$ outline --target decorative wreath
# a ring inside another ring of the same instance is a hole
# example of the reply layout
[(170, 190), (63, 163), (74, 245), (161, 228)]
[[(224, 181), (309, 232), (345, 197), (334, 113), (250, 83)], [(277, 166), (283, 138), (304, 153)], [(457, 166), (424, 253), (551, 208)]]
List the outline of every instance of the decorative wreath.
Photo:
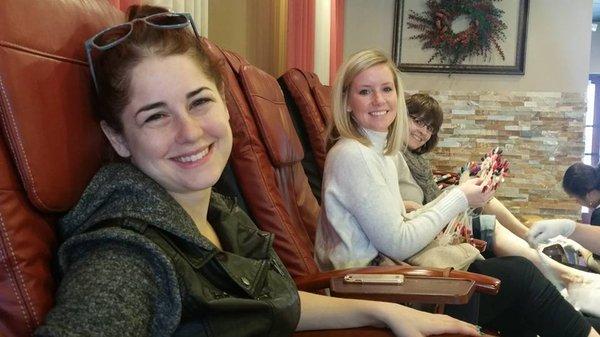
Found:
[[(428, 9), (421, 14), (411, 10), (408, 16), (407, 26), (421, 32), (409, 38), (422, 41), (422, 50), (434, 48), (435, 52), (427, 63), (431, 63), (437, 57), (443, 63), (454, 65), (461, 64), (465, 59), (475, 56), (482, 56), (486, 59), (490, 58), (494, 48), (496, 49), (503, 60), (505, 59), (504, 53), (498, 42), (507, 39), (504, 32), (507, 26), (501, 19), (504, 12), (494, 6), (493, 1), (501, 1), (499, 0), (427, 0)], [(470, 20), (468, 28), (463, 31), (456, 33), (452, 30), (452, 24), (455, 19), (465, 14)]]

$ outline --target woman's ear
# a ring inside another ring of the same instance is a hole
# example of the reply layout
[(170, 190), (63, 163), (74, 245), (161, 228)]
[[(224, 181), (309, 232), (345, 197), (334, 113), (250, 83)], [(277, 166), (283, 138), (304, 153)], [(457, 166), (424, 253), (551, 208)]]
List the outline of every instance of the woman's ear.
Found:
[(106, 137), (107, 137), (113, 148), (117, 153), (120, 157), (127, 158), (131, 155), (126, 141), (122, 135), (116, 131), (111, 127), (103, 120), (100, 123), (101, 128)]

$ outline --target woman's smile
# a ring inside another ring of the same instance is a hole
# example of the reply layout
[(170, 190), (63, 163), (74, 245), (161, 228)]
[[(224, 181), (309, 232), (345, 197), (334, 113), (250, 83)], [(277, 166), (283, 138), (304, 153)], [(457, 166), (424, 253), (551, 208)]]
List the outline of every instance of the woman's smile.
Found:
[(211, 145), (206, 146), (201, 149), (193, 151), (174, 157), (169, 158), (172, 160), (182, 168), (186, 169), (193, 168), (197, 167), (210, 160), (210, 154), (212, 154), (212, 143)]

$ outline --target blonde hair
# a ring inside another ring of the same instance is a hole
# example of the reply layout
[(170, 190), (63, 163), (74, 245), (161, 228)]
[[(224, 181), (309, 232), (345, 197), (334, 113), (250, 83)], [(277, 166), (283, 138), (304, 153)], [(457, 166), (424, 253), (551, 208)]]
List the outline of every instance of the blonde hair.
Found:
[(392, 61), (382, 52), (378, 50), (371, 49), (358, 52), (354, 54), (340, 67), (334, 83), (332, 95), (332, 110), (333, 118), (328, 127), (328, 142), (330, 147), (341, 138), (349, 138), (354, 139), (367, 146), (372, 146), (371, 142), (360, 130), (356, 122), (352, 117), (350, 112), (346, 111), (349, 89), (354, 79), (362, 72), (372, 67), (382, 64), (387, 65), (393, 75), (397, 98), (397, 106), (396, 117), (388, 129), (387, 141), (384, 151), (386, 155), (393, 154), (405, 148), (407, 142), (408, 132), (408, 123), (404, 92), (400, 78), (400, 73)]

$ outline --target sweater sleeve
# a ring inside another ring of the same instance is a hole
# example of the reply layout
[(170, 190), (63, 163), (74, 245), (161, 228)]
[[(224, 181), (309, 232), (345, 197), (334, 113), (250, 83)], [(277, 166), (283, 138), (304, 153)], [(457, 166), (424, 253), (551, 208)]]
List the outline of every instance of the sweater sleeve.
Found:
[(397, 181), (386, 181), (394, 178), (397, 180), (397, 175), (388, 173), (396, 170), (392, 160), (388, 158), (391, 165), (390, 171), (386, 171), (384, 167), (373, 162), (367, 148), (362, 149), (358, 146), (348, 146), (333, 155), (329, 169), (331, 177), (330, 190), (334, 199), (338, 201), (345, 210), (350, 213), (359, 225), (365, 235), (377, 251), (399, 260), (403, 260), (415, 254), (431, 242), (449, 221), (461, 212), (467, 209), (468, 204), (463, 192), (458, 189), (454, 189), (443, 198), (433, 207), (414, 219), (408, 220), (405, 217), (402, 198), (397, 187)]
[(160, 257), (148, 255), (144, 251), (144, 247), (133, 247), (105, 240), (70, 247), (69, 262), (64, 271), (64, 275), (56, 295), (55, 305), (47, 316), (44, 324), (35, 332), (34, 336), (159, 336), (172, 334), (176, 328), (180, 319), (180, 307), (177, 302), (179, 298), (178, 290), (162, 280), (165, 269)]

